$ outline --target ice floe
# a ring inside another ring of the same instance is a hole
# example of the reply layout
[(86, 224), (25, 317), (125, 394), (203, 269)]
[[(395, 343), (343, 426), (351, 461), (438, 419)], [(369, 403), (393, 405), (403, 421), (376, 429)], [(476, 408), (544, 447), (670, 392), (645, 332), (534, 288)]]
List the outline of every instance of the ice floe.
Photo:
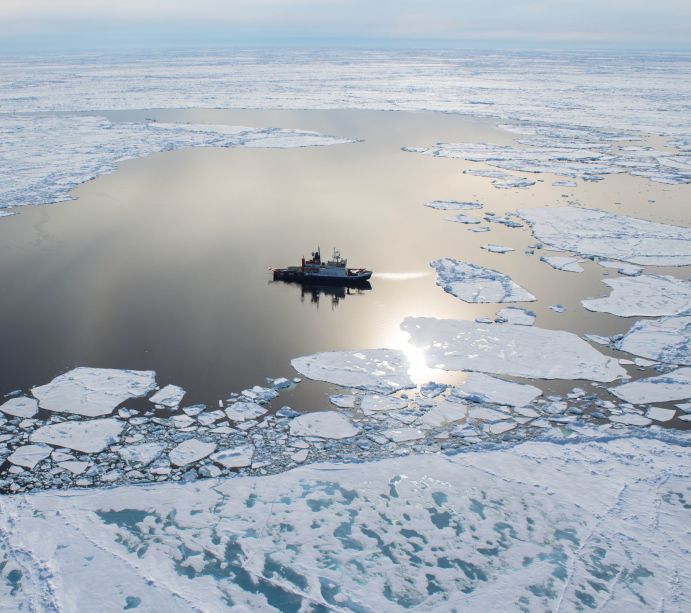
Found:
[(452, 210), (474, 210), (483, 208), (483, 204), (479, 202), (473, 201), (438, 200), (436, 200), (425, 204), (425, 206), (436, 210), (443, 210), (447, 211)]
[(632, 404), (646, 404), (657, 402), (673, 401), (691, 398), (691, 368), (683, 367), (668, 373), (648, 378), (640, 379), (609, 389), (613, 394), (619, 398)]
[(469, 373), (465, 383), (453, 389), (452, 393), (459, 397), (468, 399), (474, 402), (482, 402), (519, 407), (525, 406), (541, 395), (542, 391), (534, 386), (507, 381), (481, 373)]
[(247, 420), (251, 420), (266, 414), (268, 410), (255, 402), (247, 401), (239, 401), (234, 403), (225, 409), (225, 413), (228, 418), (232, 420), (241, 422)]
[(615, 342), (616, 348), (629, 353), (665, 363), (691, 366), (691, 315), (684, 314), (655, 320), (644, 320), (636, 322), (624, 336)]
[(308, 436), (330, 439), (340, 439), (353, 437), (358, 433), (358, 429), (345, 416), (333, 411), (322, 411), (305, 414), (297, 417), (291, 421), (290, 428), (291, 435), (296, 436)]
[(49, 445), (41, 444), (31, 444), (22, 446), (16, 449), (7, 459), (12, 464), (30, 469), (34, 469), (37, 464), (49, 456), (53, 449)]
[(383, 394), (389, 394), (405, 388), (413, 388), (414, 384), (408, 374), (409, 363), (404, 353), (398, 350), (383, 349), (365, 349), (357, 351), (340, 351), (319, 353), (292, 359), (291, 364), (297, 371), (311, 379), (324, 381), (345, 387), (361, 389)]
[(604, 260), (600, 259), (596, 262), (601, 266), (610, 269), (615, 269), (619, 274), (632, 277), (640, 275), (643, 270), (641, 267), (626, 263), (609, 260)]
[(504, 274), (492, 269), (450, 258), (445, 258), (433, 261), (430, 265), (437, 271), (437, 284), (447, 292), (468, 303), (490, 303), (523, 302), (536, 300), (535, 296), (511, 280), (511, 278)]
[(506, 307), (498, 311), (495, 321), (498, 323), (506, 323), (514, 325), (525, 325), (530, 326), (534, 324), (536, 318), (536, 314), (530, 310), (517, 307)]
[(470, 216), (462, 213), (446, 218), (447, 221), (451, 221), (453, 222), (460, 223), (468, 225), (477, 225), (481, 223), (481, 220), (475, 217)]
[(149, 464), (159, 457), (165, 448), (164, 443), (154, 442), (149, 442), (132, 445), (127, 445), (118, 449), (118, 453), (128, 464), (145, 466)]
[(227, 468), (241, 468), (251, 465), (255, 450), (254, 445), (245, 445), (222, 450), (211, 454), (210, 459), (215, 462)]
[(363, 396), (361, 402), (361, 409), (365, 415), (371, 415), (377, 413), (398, 410), (405, 408), (409, 402), (405, 399), (394, 396), (384, 396), (376, 394), (368, 394)]
[(407, 317), (401, 325), (401, 329), (410, 334), (413, 345), (423, 348), (427, 365), (431, 368), (442, 368), (446, 370), (467, 370), (523, 377), (547, 379), (584, 379), (603, 382), (609, 382), (626, 375), (626, 371), (612, 358), (603, 355), (576, 335), (565, 331), (548, 330), (532, 326), (516, 326), (497, 324), (479, 324), (471, 321), (418, 317)]
[(584, 270), (580, 264), (583, 260), (577, 257), (549, 256), (541, 256), (539, 260), (546, 263), (555, 269), (568, 272), (577, 273), (582, 273)]
[(91, 417), (109, 414), (121, 403), (131, 398), (136, 398), (144, 396), (154, 389), (156, 384), (154, 371), (141, 371), (79, 367), (57, 377), (48, 384), (31, 389), (32, 394), (37, 398), (42, 409)]
[(170, 384), (159, 390), (149, 398), (149, 401), (155, 404), (171, 408), (177, 407), (180, 403), (185, 394), (185, 390), (178, 386)]
[(679, 314), (691, 309), (691, 282), (679, 280), (671, 276), (641, 275), (634, 277), (623, 277), (611, 279), (603, 279), (602, 282), (612, 288), (612, 292), (608, 297), (582, 300), (583, 306), (590, 311), (605, 312), (624, 317), (639, 316), (658, 316)]
[(170, 462), (176, 466), (185, 466), (197, 462), (213, 453), (217, 446), (214, 442), (206, 442), (195, 438), (191, 438), (184, 441), (170, 451), (169, 456)]
[(117, 441), (124, 427), (124, 423), (118, 419), (110, 418), (81, 421), (69, 421), (46, 425), (39, 428), (31, 434), (30, 440), (35, 443), (43, 443), (71, 449), (85, 453), (98, 453)]
[(420, 418), (420, 425), (436, 428), (440, 428), (461, 420), (466, 418), (468, 411), (468, 407), (464, 402), (451, 401), (445, 399), (434, 406)]
[(10, 399), (0, 406), (0, 411), (8, 415), (25, 418), (32, 418), (38, 411), (38, 402), (33, 398), (22, 396)]
[(674, 409), (670, 409), (658, 407), (650, 407), (646, 412), (646, 417), (647, 417), (655, 421), (664, 422), (671, 420), (674, 416), (676, 412)]
[(691, 264), (691, 229), (649, 221), (599, 210), (576, 207), (548, 207), (546, 208), (522, 209), (517, 213), (530, 224), (533, 234), (543, 243), (560, 250), (624, 261), (642, 265), (679, 266)]
[(486, 244), (481, 246), (481, 249), (494, 253), (502, 254), (510, 252), (515, 251), (515, 249), (510, 247), (493, 244)]

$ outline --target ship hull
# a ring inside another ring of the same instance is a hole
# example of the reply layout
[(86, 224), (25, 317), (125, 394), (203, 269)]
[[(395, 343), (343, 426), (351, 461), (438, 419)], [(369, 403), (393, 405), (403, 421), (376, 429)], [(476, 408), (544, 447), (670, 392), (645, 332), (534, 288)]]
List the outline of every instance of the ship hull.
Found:
[(372, 276), (372, 271), (363, 271), (352, 274), (338, 276), (305, 274), (302, 270), (286, 269), (274, 269), (273, 274), (274, 280), (292, 281), (310, 285), (347, 286), (365, 285)]

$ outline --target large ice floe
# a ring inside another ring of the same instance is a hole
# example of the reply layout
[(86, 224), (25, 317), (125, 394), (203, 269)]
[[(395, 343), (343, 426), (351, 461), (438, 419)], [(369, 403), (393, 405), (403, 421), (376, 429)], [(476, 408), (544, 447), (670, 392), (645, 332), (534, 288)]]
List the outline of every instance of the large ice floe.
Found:
[(577, 207), (546, 207), (519, 210), (518, 214), (530, 224), (533, 233), (540, 241), (556, 249), (645, 265), (668, 266), (691, 265), (691, 229), (636, 218), (593, 209)]
[(337, 351), (320, 353), (293, 359), (290, 363), (298, 372), (311, 379), (324, 381), (338, 385), (385, 394), (389, 394), (405, 388), (412, 388), (414, 385), (408, 374), (409, 362), (402, 351), (390, 349), (365, 349), (357, 351)]
[(428, 367), (449, 370), (466, 370), (522, 377), (546, 379), (584, 379), (603, 382), (609, 382), (626, 375), (626, 371), (612, 358), (603, 355), (586, 342), (574, 334), (564, 331), (549, 330), (531, 326), (521, 326), (502, 324), (482, 324), (471, 321), (422, 317), (407, 317), (401, 325), (401, 329), (409, 334), (414, 345), (423, 349)]
[(514, 282), (506, 275), (496, 270), (450, 258), (445, 258), (433, 261), (430, 265), (437, 271), (437, 284), (448, 293), (470, 303), (498, 303), (536, 301), (535, 296)]
[(324, 135), (314, 132), (273, 128), (255, 128), (239, 126), (148, 122), (112, 122), (104, 117), (73, 115), (48, 116), (18, 115), (4, 117), (0, 125), (0, 139), (3, 143), (2, 164), (0, 187), (0, 209), (24, 205), (53, 203), (71, 199), (70, 191), (79, 184), (101, 175), (113, 172), (120, 161), (185, 147), (261, 147), (288, 148), (349, 143), (354, 141)]
[(43, 443), (66, 448), (86, 453), (96, 453), (102, 451), (111, 444), (117, 441), (124, 427), (124, 422), (111, 418), (82, 421), (69, 421), (42, 426), (31, 434), (30, 440), (35, 443)]
[(91, 417), (109, 414), (119, 405), (126, 400), (144, 396), (154, 389), (156, 385), (154, 371), (141, 371), (79, 367), (55, 378), (50, 383), (32, 389), (32, 394), (37, 398), (42, 409)]
[(583, 306), (590, 311), (605, 312), (624, 317), (676, 315), (691, 309), (691, 282), (679, 280), (671, 276), (641, 275), (634, 277), (623, 277), (612, 279), (603, 279), (602, 282), (613, 289), (609, 297), (581, 300)]
[(682, 400), (691, 398), (691, 368), (684, 367), (665, 374), (638, 380), (615, 387), (610, 390), (617, 397), (632, 404), (648, 404), (654, 402), (661, 402)]
[(294, 436), (310, 436), (328, 439), (339, 439), (348, 438), (354, 436), (358, 433), (358, 429), (344, 416), (334, 411), (321, 411), (306, 414), (299, 416), (292, 420), (290, 427), (290, 433)]
[(525, 443), (510, 450), (475, 451), (453, 456), (423, 455), (349, 466), (318, 463), (276, 476), (84, 491), (7, 496), (0, 498), (0, 599), (6, 610), (97, 611), (107, 602), (124, 609), (179, 612), (194, 610), (333, 611), (586, 610), (683, 613), (691, 608), (687, 495), (690, 447), (635, 437), (577, 444)]
[(683, 314), (683, 315), (652, 320), (644, 320), (636, 322), (624, 336), (615, 342), (616, 348), (629, 353), (665, 363), (691, 366), (691, 314)]
[(527, 405), (541, 395), (542, 391), (538, 387), (502, 380), (482, 373), (472, 372), (468, 376), (465, 384), (454, 389), (454, 394), (460, 397), (471, 399), (476, 402), (482, 402), (519, 407)]

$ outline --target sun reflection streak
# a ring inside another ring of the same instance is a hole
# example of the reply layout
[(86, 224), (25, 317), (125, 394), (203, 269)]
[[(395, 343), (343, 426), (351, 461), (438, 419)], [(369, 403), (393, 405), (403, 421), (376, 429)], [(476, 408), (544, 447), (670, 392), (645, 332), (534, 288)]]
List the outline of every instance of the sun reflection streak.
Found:
[(428, 367), (426, 361), (426, 355), (424, 349), (415, 346), (411, 344), (409, 334), (397, 328), (390, 338), (386, 346), (395, 349), (402, 351), (410, 363), (408, 373), (413, 382), (418, 386), (430, 381), (435, 381), (438, 377), (439, 371)]

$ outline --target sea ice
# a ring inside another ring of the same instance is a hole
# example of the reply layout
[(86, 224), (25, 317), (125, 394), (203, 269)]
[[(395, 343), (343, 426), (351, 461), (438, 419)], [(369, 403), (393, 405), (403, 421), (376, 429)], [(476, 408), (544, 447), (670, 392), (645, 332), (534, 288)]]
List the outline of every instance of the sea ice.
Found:
[(507, 381), (481, 373), (469, 373), (466, 381), (463, 385), (453, 388), (452, 394), (461, 398), (466, 398), (474, 402), (506, 405), (516, 407), (521, 407), (530, 403), (542, 394), (541, 390), (534, 386)]
[(268, 410), (255, 402), (245, 401), (239, 401), (234, 403), (225, 409), (225, 413), (230, 420), (237, 421), (242, 421), (254, 419), (267, 413)]
[(609, 260), (604, 260), (600, 259), (597, 263), (604, 268), (615, 269), (620, 274), (633, 277), (640, 275), (643, 269), (641, 267), (630, 264)]
[(501, 422), (490, 423), (485, 426), (486, 432), (496, 435), (502, 434), (506, 432), (514, 429), (517, 427), (517, 423), (512, 421), (499, 421)]
[(141, 371), (79, 367), (57, 377), (48, 384), (31, 389), (32, 394), (37, 398), (42, 409), (91, 417), (109, 414), (121, 403), (131, 398), (143, 397), (155, 388), (155, 371)]
[(33, 398), (22, 396), (12, 398), (0, 406), (0, 411), (8, 415), (25, 418), (32, 418), (38, 411), (38, 402)]
[(408, 375), (409, 362), (402, 351), (391, 349), (365, 349), (357, 351), (339, 351), (319, 353), (292, 359), (291, 364), (297, 371), (311, 379), (324, 381), (345, 387), (366, 390), (382, 394), (390, 394), (402, 389), (416, 387)]
[(420, 418), (420, 424), (435, 428), (444, 427), (452, 423), (463, 419), (467, 416), (468, 408), (465, 403), (442, 399), (439, 403), (434, 406)]
[(210, 455), (217, 448), (216, 443), (206, 442), (193, 438), (184, 441), (169, 452), (169, 458), (172, 465), (179, 466), (185, 466), (189, 464), (194, 463)]
[(632, 404), (645, 404), (656, 402), (672, 401), (686, 399), (691, 397), (691, 368), (683, 367), (668, 373), (627, 383), (610, 389), (612, 393), (621, 399)]
[(102, 451), (107, 447), (118, 440), (125, 423), (115, 418), (106, 418), (83, 421), (69, 421), (42, 426), (33, 432), (30, 437), (31, 441), (37, 443), (45, 443), (56, 446), (63, 447), (86, 453), (97, 453)]
[(481, 248), (490, 252), (495, 253), (502, 254), (510, 252), (515, 251), (513, 248), (494, 244), (487, 244), (481, 246)]
[(53, 449), (49, 445), (41, 444), (30, 444), (21, 446), (14, 450), (12, 454), (6, 459), (11, 463), (15, 465), (24, 467), (33, 470), (35, 466), (51, 454)]
[(133, 445), (127, 445), (118, 449), (118, 454), (129, 464), (145, 466), (151, 463), (162, 453), (165, 447), (164, 443), (154, 442), (149, 442)]
[(479, 202), (471, 201), (438, 200), (436, 200), (425, 204), (425, 206), (437, 210), (474, 210), (483, 208), (483, 204)]
[(340, 439), (349, 438), (355, 436), (360, 431), (346, 417), (334, 411), (323, 411), (319, 412), (307, 413), (293, 419), (290, 424), (290, 434), (294, 436), (310, 436), (329, 439)]
[(430, 265), (437, 271), (437, 284), (447, 292), (469, 303), (494, 303), (535, 301), (535, 297), (504, 274), (492, 269), (450, 258), (446, 258), (433, 261)]
[(541, 256), (539, 260), (546, 263), (557, 270), (575, 273), (582, 273), (584, 270), (580, 264), (583, 260), (577, 257), (547, 256)]
[(357, 400), (356, 396), (348, 394), (329, 395), (329, 401), (336, 406), (340, 408), (354, 408)]
[(403, 409), (408, 405), (408, 400), (394, 396), (386, 396), (375, 394), (364, 395), (361, 401), (361, 409), (365, 415), (369, 416), (379, 412), (386, 412)]
[(255, 450), (254, 445), (244, 445), (233, 448), (224, 449), (214, 453), (210, 456), (211, 460), (227, 468), (241, 468), (251, 465)]
[(646, 417), (647, 417), (655, 421), (664, 422), (671, 420), (674, 416), (676, 412), (674, 409), (670, 409), (658, 407), (650, 407), (646, 412)]
[(611, 415), (609, 419), (613, 422), (618, 423), (625, 425), (640, 426), (647, 426), (653, 423), (651, 419), (642, 415), (629, 413), (621, 415)]
[(532, 326), (534, 323), (536, 318), (536, 314), (530, 310), (517, 307), (507, 307), (497, 311), (497, 323), (507, 323), (513, 325), (523, 325)]
[(478, 408), (470, 408), (468, 415), (469, 419), (474, 420), (493, 422), (509, 419), (510, 415), (497, 410), (485, 407), (480, 407)]
[(605, 312), (624, 317), (639, 316), (651, 316), (674, 315), (679, 314), (691, 309), (691, 281), (682, 281), (670, 276), (641, 275), (634, 277), (622, 277), (611, 279), (603, 279), (602, 282), (612, 288), (612, 292), (608, 297), (582, 300), (583, 306), (590, 311)]
[(425, 437), (425, 433), (417, 428), (407, 427), (396, 428), (383, 431), (382, 434), (391, 441), (397, 443), (403, 443), (421, 439)]
[(445, 220), (460, 223), (468, 225), (476, 225), (481, 223), (481, 220), (462, 213), (449, 217)]
[(643, 265), (678, 266), (691, 264), (691, 229), (649, 221), (599, 210), (576, 207), (549, 207), (518, 210), (518, 214), (529, 223), (536, 238), (553, 248), (588, 255), (614, 259)]
[(615, 343), (615, 347), (620, 350), (657, 361), (672, 364), (691, 366), (691, 315), (685, 314), (679, 316), (675, 316), (652, 320), (644, 320), (636, 322), (624, 336)]
[(176, 385), (169, 384), (152, 395), (149, 399), (150, 402), (170, 408), (178, 407), (186, 392), (184, 389)]
[(532, 326), (516, 326), (497, 324), (479, 324), (471, 321), (418, 317), (407, 317), (401, 325), (401, 329), (409, 333), (413, 344), (424, 349), (427, 365), (431, 368), (442, 368), (446, 370), (467, 370), (521, 377), (548, 379), (583, 379), (604, 382), (609, 382), (626, 375), (626, 371), (612, 358), (603, 355), (582, 339), (569, 332), (544, 329)]

